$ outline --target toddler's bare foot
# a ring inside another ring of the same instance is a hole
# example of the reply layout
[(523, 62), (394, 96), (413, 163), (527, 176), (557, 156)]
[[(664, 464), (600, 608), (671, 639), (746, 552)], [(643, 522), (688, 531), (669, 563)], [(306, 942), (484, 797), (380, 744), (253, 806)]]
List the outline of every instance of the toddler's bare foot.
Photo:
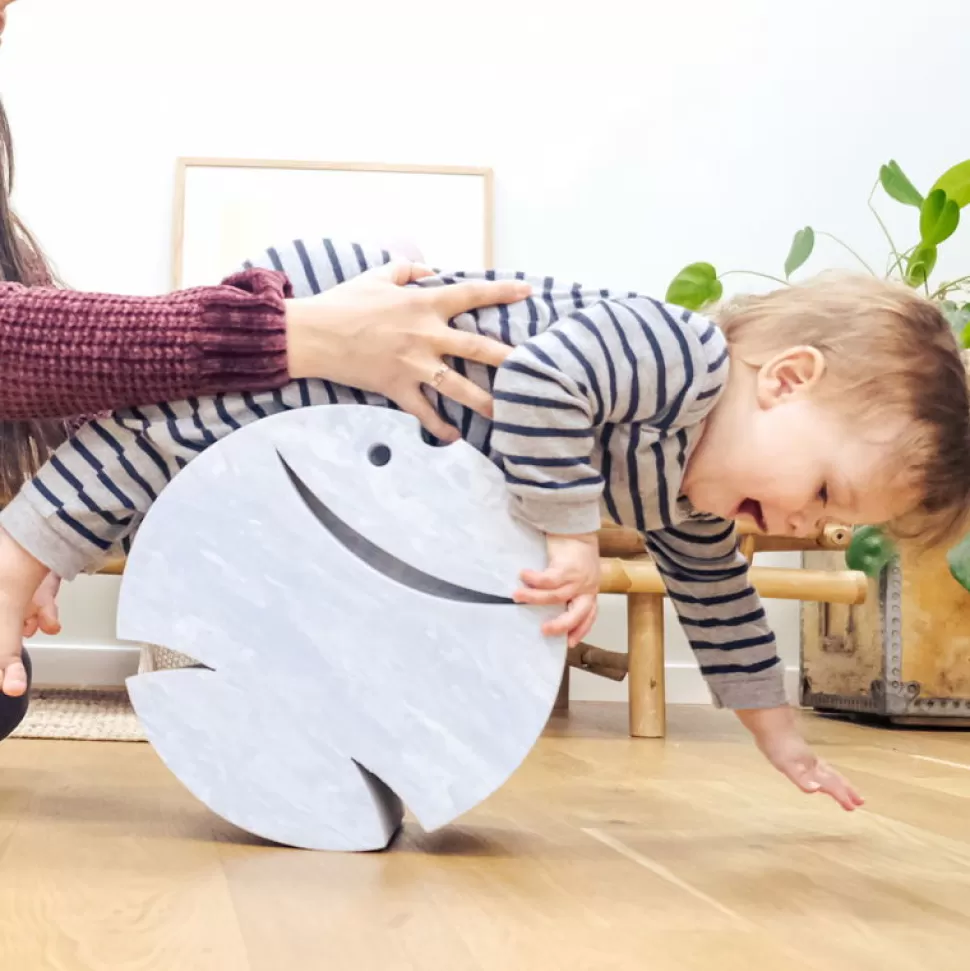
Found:
[(26, 691), (28, 686), (27, 673), (21, 658), (17, 655), (13, 657), (0, 658), (0, 692), (10, 697), (21, 697)]

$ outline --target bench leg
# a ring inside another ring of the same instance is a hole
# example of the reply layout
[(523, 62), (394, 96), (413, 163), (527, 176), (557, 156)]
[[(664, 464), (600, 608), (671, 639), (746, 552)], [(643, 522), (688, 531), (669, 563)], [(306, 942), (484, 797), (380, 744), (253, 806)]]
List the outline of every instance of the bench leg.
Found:
[(665, 707), (664, 638), (664, 597), (656, 594), (632, 594), (627, 596), (628, 610), (629, 699), (630, 733), (632, 737), (664, 738), (666, 728)]

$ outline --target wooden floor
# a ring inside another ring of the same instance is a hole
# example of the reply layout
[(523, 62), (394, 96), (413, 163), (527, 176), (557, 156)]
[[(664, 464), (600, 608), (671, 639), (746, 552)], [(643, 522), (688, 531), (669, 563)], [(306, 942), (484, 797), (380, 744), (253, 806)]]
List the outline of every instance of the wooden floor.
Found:
[(848, 816), (820, 797), (804, 797), (764, 764), (727, 714), (692, 708), (673, 709), (667, 742), (627, 740), (623, 706), (580, 706), (554, 724), (529, 761), (505, 789), (456, 827), (428, 836), (410, 827), (389, 853), (356, 856), (316, 854), (260, 845), (212, 816), (180, 787), (144, 744), (13, 741), (0, 745), (0, 967), (7, 971), (291, 971), (529, 971), (850, 969), (856, 971), (966, 968), (970, 946), (970, 733), (914, 732), (873, 728), (805, 716), (805, 729), (820, 751), (859, 784), (870, 802), (866, 811)]

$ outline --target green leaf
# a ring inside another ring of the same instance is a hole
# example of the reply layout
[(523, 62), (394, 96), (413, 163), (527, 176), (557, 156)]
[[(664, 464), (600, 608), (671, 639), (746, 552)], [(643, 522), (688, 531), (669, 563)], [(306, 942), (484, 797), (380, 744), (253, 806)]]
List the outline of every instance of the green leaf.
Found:
[(699, 310), (706, 306), (719, 300), (723, 293), (723, 288), (714, 266), (708, 263), (700, 262), (691, 264), (680, 271), (669, 285), (666, 296), (668, 302), (690, 310)]
[(970, 534), (961, 540), (958, 544), (948, 551), (947, 560), (951, 575), (964, 589), (970, 591)]
[(921, 244), (914, 249), (907, 262), (905, 275), (906, 281), (911, 287), (918, 287), (924, 285), (928, 280), (935, 266), (937, 259), (937, 248), (932, 245)]
[(938, 179), (933, 189), (943, 189), (949, 198), (955, 202), (961, 208), (970, 204), (970, 160), (966, 160), (952, 167)]
[(943, 189), (934, 189), (925, 199), (920, 210), (920, 231), (923, 244), (931, 246), (939, 245), (953, 234), (959, 224), (960, 216), (960, 209), (956, 202), (949, 198)]
[(883, 188), (889, 196), (899, 202), (919, 208), (923, 202), (923, 198), (904, 173), (895, 160), (891, 160), (888, 164), (881, 167), (879, 175), (880, 182)]
[(970, 307), (966, 308), (968, 322), (959, 334), (959, 338), (960, 344), (963, 349), (970, 349)]
[(950, 300), (943, 300), (939, 305), (942, 313), (948, 322), (955, 334), (959, 337), (964, 348), (968, 346), (966, 342), (968, 335), (967, 327), (970, 323), (970, 303), (961, 306)]
[(862, 526), (855, 530), (846, 555), (846, 562), (849, 569), (863, 572), (871, 578), (878, 578), (886, 566), (896, 555), (896, 548), (891, 539), (880, 529), (874, 526)]
[(815, 243), (815, 233), (811, 226), (807, 226), (795, 233), (789, 252), (784, 265), (786, 279), (806, 262), (812, 254)]

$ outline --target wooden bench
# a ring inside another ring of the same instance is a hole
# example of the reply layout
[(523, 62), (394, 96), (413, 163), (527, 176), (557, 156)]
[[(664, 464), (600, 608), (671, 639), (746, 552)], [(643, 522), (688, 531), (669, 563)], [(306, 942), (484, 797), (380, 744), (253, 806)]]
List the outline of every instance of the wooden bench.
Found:
[[(660, 574), (644, 550), (642, 538), (634, 531), (606, 525), (599, 534), (602, 559), (601, 592), (627, 595), (628, 640), (626, 653), (607, 651), (583, 643), (569, 650), (568, 662), (557, 707), (568, 707), (569, 667), (574, 667), (618, 681), (628, 677), (629, 718), (630, 734), (635, 737), (664, 737), (666, 728), (665, 704), (664, 611), (664, 586)], [(833, 571), (751, 566), (751, 582), (762, 598), (849, 604), (863, 604), (868, 592), (868, 579), (861, 573), (845, 570)], [(816, 550), (844, 551), (851, 537), (850, 528), (827, 525), (817, 536), (805, 540), (762, 535), (739, 524), (742, 552), (751, 560), (755, 553)]]

